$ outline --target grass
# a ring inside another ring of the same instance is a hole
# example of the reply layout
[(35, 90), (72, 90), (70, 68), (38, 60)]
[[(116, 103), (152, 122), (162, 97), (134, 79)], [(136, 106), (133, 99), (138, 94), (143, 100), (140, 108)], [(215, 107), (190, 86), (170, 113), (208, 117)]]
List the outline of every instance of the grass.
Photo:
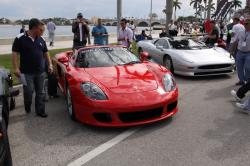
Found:
[[(9, 54), (3, 54), (5, 55), (0, 55), (0, 67), (3, 67), (11, 71), (12, 75), (13, 73), (12, 58), (11, 56), (13, 55)], [(58, 49), (50, 50), (49, 52), (51, 57), (52, 56), (53, 56), (58, 53), (68, 50), (70, 50), (70, 48), (66, 48), (68, 49)], [(19, 82), (17, 78), (18, 77), (14, 77), (14, 84), (19, 84)]]

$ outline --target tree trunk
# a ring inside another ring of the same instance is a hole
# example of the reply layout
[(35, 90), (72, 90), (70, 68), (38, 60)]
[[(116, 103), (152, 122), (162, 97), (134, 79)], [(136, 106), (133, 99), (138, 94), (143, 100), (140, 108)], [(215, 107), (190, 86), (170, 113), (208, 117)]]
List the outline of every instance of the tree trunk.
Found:
[(172, 17), (173, 11), (173, 0), (166, 0), (166, 26), (165, 24), (166, 33), (169, 34), (169, 27), (168, 26)]
[(208, 3), (207, 17), (207, 19), (210, 19), (211, 15), (211, 5), (213, 1), (214, 0), (209, 0)]
[(175, 13), (174, 16), (174, 21), (176, 21), (176, 6), (174, 12)]
[(206, 19), (207, 11), (206, 13), (207, 3), (205, 3), (204, 10), (204, 19)]
[(197, 6), (196, 9), (195, 18), (197, 18)]

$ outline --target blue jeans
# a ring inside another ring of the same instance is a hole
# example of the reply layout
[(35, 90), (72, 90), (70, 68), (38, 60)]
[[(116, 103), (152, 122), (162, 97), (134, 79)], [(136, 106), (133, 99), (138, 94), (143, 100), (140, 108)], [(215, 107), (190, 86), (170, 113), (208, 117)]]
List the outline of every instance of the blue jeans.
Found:
[(45, 113), (45, 109), (44, 94), (44, 87), (45, 73), (41, 73), (43, 74), (25, 74), (25, 78), (27, 83), (27, 86), (23, 86), (23, 90), (24, 100), (25, 109), (30, 109), (32, 102), (33, 91), (35, 90), (35, 95), (36, 93), (35, 100), (35, 110), (37, 114), (40, 114)]
[(242, 82), (247, 81), (250, 77), (250, 53), (245, 53), (238, 50), (237, 52), (236, 59), (236, 64), (238, 77), (241, 83)]

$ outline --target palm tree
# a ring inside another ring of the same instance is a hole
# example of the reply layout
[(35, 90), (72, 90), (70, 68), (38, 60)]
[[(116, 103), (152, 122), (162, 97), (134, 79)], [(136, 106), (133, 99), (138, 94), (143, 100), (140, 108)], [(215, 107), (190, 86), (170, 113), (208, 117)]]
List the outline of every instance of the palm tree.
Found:
[(166, 6), (164, 10), (162, 11), (165, 13), (166, 17), (166, 23), (165, 27), (167, 34), (169, 31), (169, 30), (168, 26), (172, 17), (173, 9), (173, 0), (166, 0)]
[(173, 2), (173, 6), (175, 14), (174, 16), (174, 20), (176, 20), (176, 12), (177, 8), (180, 9), (181, 9), (181, 6), (179, 6), (183, 3), (179, 2), (179, 0), (174, 0)]
[(205, 12), (205, 8), (201, 3), (198, 8), (198, 11), (197, 12), (200, 17), (201, 20), (202, 18), (202, 13)]
[(234, 9), (230, 9), (229, 12), (229, 19), (233, 17), (232, 16), (234, 13), (235, 12)]
[(195, 8), (195, 16), (196, 18), (198, 14), (199, 16), (199, 14), (198, 10), (201, 3), (201, 0), (191, 0), (190, 5), (191, 7), (193, 5), (194, 10)]
[(216, 7), (215, 9), (215, 3), (212, 3), (210, 6), (210, 10), (213, 11), (215, 11)]
[(213, 4), (213, 0), (203, 0), (204, 6), (203, 6), (205, 10), (204, 11), (204, 19), (207, 19), (205, 18), (210, 19), (211, 13), (211, 11), (215, 10), (215, 6), (214, 8), (215, 4), (214, 2)]
[(238, 7), (241, 8), (242, 7), (242, 3), (241, 0), (235, 0), (231, 1), (233, 2), (232, 8), (233, 6), (235, 10), (235, 12)]

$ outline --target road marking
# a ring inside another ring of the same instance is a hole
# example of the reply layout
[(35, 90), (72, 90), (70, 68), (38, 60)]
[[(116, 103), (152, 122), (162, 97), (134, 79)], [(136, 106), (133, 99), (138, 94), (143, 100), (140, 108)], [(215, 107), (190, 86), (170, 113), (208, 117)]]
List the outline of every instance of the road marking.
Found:
[(69, 164), (67, 165), (70, 166), (81, 166), (85, 164), (89, 161), (101, 154), (122, 141), (130, 136), (139, 130), (139, 127), (135, 128), (127, 130), (120, 134), (115, 137), (107, 142), (97, 147), (91, 151), (85, 154), (81, 157), (77, 159)]

